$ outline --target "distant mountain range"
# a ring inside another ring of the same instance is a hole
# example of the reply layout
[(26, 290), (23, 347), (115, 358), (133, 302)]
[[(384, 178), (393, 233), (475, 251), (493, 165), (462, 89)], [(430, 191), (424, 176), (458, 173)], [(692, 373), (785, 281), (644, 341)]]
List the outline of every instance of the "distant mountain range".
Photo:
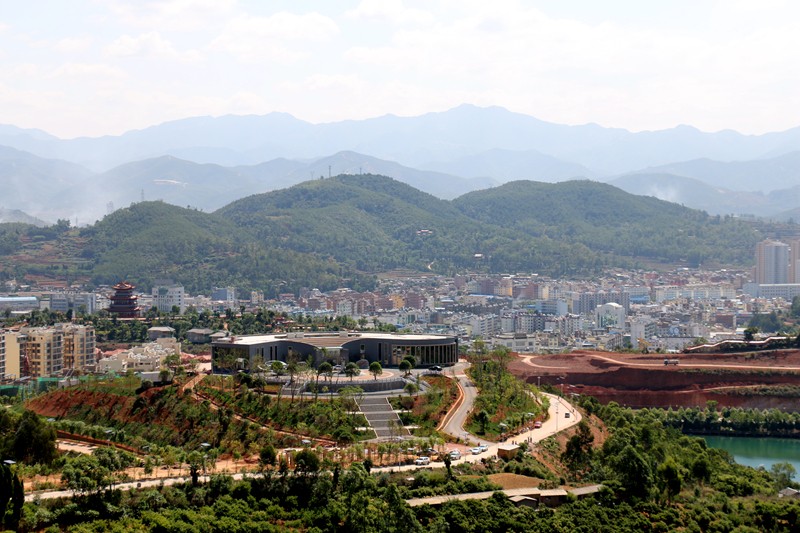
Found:
[(553, 182), (584, 178), (606, 181), (636, 194), (649, 194), (717, 214), (749, 214), (769, 216), (800, 207), (800, 128), (756, 136), (727, 131), (707, 134), (687, 125), (660, 131), (636, 133), (592, 124), (576, 126), (554, 124), (497, 107), (482, 108), (465, 105), (447, 111), (412, 117), (387, 116), (314, 125), (283, 113), (253, 116), (193, 117), (113, 136), (62, 140), (41, 131), (0, 125), (0, 179), (6, 187), (0, 207), (18, 209), (49, 222), (61, 217), (87, 224), (114, 209), (144, 199), (162, 199), (169, 203), (213, 210), (243, 196), (283, 188), (319, 176), (370, 173), (388, 175), (440, 198), (452, 199), (464, 193), (518, 180)]

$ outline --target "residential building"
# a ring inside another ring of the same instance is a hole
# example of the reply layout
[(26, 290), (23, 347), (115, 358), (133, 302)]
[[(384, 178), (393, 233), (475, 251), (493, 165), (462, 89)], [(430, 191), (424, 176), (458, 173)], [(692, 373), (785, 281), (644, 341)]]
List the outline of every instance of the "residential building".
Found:
[(75, 314), (93, 314), (98, 310), (96, 294), (87, 292), (54, 292), (50, 294), (50, 302), (49, 307), (51, 311), (61, 312), (67, 314), (70, 310)]
[(63, 331), (56, 328), (41, 327), (31, 328), (20, 328), (21, 352), (21, 374), (33, 377), (52, 377), (61, 375), (63, 363)]
[(626, 315), (625, 310), (621, 305), (613, 302), (609, 302), (598, 306), (595, 311), (595, 322), (598, 328), (624, 328)]
[(215, 302), (220, 302), (227, 308), (233, 309), (236, 305), (236, 292), (234, 287), (216, 287), (211, 291), (210, 299)]
[(16, 332), (6, 331), (0, 331), (0, 380), (14, 380), (20, 378), (20, 345), (19, 336)]
[(155, 285), (152, 290), (153, 302), (153, 306), (163, 313), (172, 313), (174, 307), (178, 309), (181, 315), (186, 311), (186, 296), (183, 286), (170, 281), (165, 281)]
[(62, 333), (62, 349), (63, 367), (64, 371), (70, 370), (74, 372), (84, 372), (94, 370), (95, 364), (95, 330), (93, 326), (70, 324), (58, 324), (55, 328)]
[(790, 246), (780, 241), (770, 240), (766, 240), (758, 243), (756, 249), (755, 283), (762, 284), (785, 284), (789, 282), (790, 255)]

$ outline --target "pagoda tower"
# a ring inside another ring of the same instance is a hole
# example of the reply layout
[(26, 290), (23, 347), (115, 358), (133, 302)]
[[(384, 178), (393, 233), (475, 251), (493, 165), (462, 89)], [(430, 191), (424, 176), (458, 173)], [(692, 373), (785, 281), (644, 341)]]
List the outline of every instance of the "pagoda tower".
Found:
[(133, 293), (135, 286), (127, 281), (124, 281), (117, 284), (112, 287), (116, 292), (110, 297), (111, 303), (108, 309), (109, 313), (115, 314), (120, 318), (139, 318), (140, 308), (138, 304), (138, 296)]

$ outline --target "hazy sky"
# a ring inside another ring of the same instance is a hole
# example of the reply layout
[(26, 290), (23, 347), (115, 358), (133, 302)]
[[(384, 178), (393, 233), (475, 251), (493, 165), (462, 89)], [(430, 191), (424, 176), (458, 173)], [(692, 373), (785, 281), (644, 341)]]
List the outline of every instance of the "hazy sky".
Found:
[(5, 2), (0, 12), (0, 123), (39, 128), (62, 137), (114, 134), (188, 116), (285, 112), (312, 122), (367, 118), (389, 113), (406, 116), (449, 109), (463, 103), (500, 106), (553, 122), (579, 124), (590, 122), (638, 131), (690, 124), (708, 132), (728, 128), (750, 134), (800, 126), (800, 2), (792, 0), (587, 0), (583, 1), (445, 0), (259, 1), (211, 0), (120, 1), (114, 0), (32, 0)]

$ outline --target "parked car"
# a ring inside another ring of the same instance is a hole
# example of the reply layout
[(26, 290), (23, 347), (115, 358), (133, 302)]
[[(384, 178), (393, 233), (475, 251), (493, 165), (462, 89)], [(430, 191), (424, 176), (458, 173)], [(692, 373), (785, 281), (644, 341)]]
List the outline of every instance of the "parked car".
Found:
[(534, 426), (535, 429), (538, 429), (542, 427), (542, 422), (540, 421), (535, 421)]
[(481, 449), (481, 447), (474, 447), (471, 449), (471, 453), (474, 455), (478, 455), (482, 453), (483, 453), (484, 450)]
[(443, 368), (441, 366), (437, 365), (434, 365), (430, 367), (430, 370), (434, 372), (442, 372)]
[(565, 416), (563, 417), (567, 418), (570, 418), (571, 416), (571, 415), (569, 412), (565, 412)]
[(480, 452), (484, 452), (488, 451), (489, 448), (488, 445), (482, 444), (477, 447), (482, 451)]
[(415, 461), (415, 465), (421, 466), (428, 465), (429, 465), (431, 461), (430, 457), (426, 456), (421, 456), (423, 457), (418, 457)]
[(461, 455), (460, 451), (456, 450), (453, 450), (449, 452), (450, 458), (453, 460), (457, 460), (461, 458)]

